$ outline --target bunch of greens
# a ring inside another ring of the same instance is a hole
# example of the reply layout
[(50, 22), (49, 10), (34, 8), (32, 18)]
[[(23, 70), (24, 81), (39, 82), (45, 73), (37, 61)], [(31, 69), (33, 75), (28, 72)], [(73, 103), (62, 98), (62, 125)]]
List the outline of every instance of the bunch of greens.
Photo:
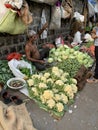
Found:
[(8, 61), (6, 60), (0, 60), (0, 82), (6, 83), (7, 81), (8, 80), (13, 77), (13, 75), (8, 65)]
[(64, 72), (68, 72), (70, 76), (70, 77), (74, 77), (78, 71), (80, 69), (81, 65), (78, 60), (74, 58), (75, 59), (71, 58), (68, 58), (65, 60), (61, 63), (60, 63), (56, 65), (64, 71)]

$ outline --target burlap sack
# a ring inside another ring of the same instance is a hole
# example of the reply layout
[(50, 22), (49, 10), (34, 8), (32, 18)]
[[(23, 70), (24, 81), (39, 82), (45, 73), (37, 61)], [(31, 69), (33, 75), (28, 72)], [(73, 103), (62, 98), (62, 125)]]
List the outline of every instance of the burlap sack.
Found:
[(0, 130), (36, 130), (33, 126), (31, 119), (27, 110), (25, 104), (20, 105), (16, 106), (8, 106), (4, 104), (0, 101)]

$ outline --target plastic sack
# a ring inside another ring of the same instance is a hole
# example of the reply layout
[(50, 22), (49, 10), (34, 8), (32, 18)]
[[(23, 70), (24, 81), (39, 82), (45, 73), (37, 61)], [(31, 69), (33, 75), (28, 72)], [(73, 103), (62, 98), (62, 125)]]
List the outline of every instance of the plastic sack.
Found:
[(62, 0), (61, 8), (62, 18), (65, 18), (63, 19), (68, 18), (71, 16), (71, 15), (73, 11), (72, 0)]
[(94, 6), (89, 2), (88, 3), (88, 7), (89, 17), (90, 17), (94, 16), (95, 12)]
[(76, 18), (77, 22), (78, 21), (84, 22), (84, 16), (79, 13), (80, 12), (74, 12), (74, 16), (72, 17)]
[[(46, 22), (45, 10), (43, 8), (41, 19), (41, 29), (43, 26)], [(47, 38), (47, 30), (44, 30), (42, 34), (41, 35), (41, 39), (43, 39)]]
[(5, 15), (0, 22), (0, 32), (4, 33), (2, 32), (6, 33), (13, 34), (20, 34), (24, 33), (24, 32), (27, 28), (27, 27), (23, 22), (19, 16), (18, 17), (17, 12), (10, 9), (6, 12), (6, 14)]
[(40, 3), (45, 3), (50, 5), (54, 5), (58, 0), (30, 0), (33, 1)]
[(95, 8), (94, 8), (96, 13), (98, 13), (98, 0), (96, 4), (95, 3)]
[(15, 1), (11, 0), (5, 0), (5, 3), (11, 4), (14, 8), (20, 9), (22, 7), (23, 1), (24, 0), (13, 0)]
[(84, 37), (84, 38), (86, 42), (93, 41), (94, 41), (94, 40), (90, 34), (88, 33), (86, 33)]
[(0, 21), (2, 19), (8, 10), (4, 5), (4, 0), (0, 0)]
[(52, 6), (52, 13), (50, 14), (52, 14), (50, 23), (49, 28), (50, 29), (55, 29), (53, 30), (60, 29), (61, 25), (61, 10), (60, 6)]
[(65, 10), (64, 9), (61, 5), (61, 18), (65, 19), (70, 17), (70, 13)]
[(32, 69), (31, 64), (30, 64), (27, 62), (23, 60), (17, 61), (19, 60), (13, 59), (12, 60), (8, 62), (8, 65), (10, 69), (15, 77), (24, 78), (26, 77), (26, 75), (20, 72), (19, 68), (29, 68), (30, 70), (31, 75), (32, 73)]

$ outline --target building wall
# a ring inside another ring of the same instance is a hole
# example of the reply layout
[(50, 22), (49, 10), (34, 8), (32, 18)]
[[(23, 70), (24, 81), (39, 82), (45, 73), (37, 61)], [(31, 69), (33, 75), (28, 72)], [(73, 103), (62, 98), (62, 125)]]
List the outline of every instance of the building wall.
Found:
[[(0, 37), (0, 59), (5, 59), (8, 54), (12, 52), (17, 52), (25, 54), (24, 53), (24, 48), (26, 41), (26, 33), (21, 35), (16, 35), (2, 34), (1, 32)], [(28, 1), (30, 2), (28, 3), (30, 8), (31, 13), (32, 11), (33, 20), (32, 24), (28, 27), (30, 28), (36, 31), (36, 32), (38, 31), (40, 27), (41, 15), (42, 10), (45, 9), (46, 13), (46, 18), (48, 22), (50, 22), (51, 14), (51, 6), (46, 4), (37, 3), (32, 1)], [(53, 43), (55, 40), (55, 38), (59, 36), (60, 35), (61, 35), (65, 38), (68, 33), (69, 33), (70, 23), (70, 19), (65, 19), (67, 20), (62, 19), (61, 22), (61, 28), (56, 30), (48, 30), (48, 35), (47, 39), (41, 40), (40, 38), (38, 41), (38, 45), (49, 42), (49, 43)], [(73, 0), (74, 10), (80, 12), (80, 13), (82, 12), (83, 4), (81, 0), (80, 1), (78, 0)]]

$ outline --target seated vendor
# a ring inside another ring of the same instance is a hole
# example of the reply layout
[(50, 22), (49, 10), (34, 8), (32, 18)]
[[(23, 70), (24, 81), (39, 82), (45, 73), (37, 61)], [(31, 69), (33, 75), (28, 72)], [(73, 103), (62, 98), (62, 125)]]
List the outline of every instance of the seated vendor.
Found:
[(79, 44), (83, 43), (84, 39), (83, 40), (82, 36), (84, 29), (83, 27), (79, 27), (79, 28), (75, 34), (74, 35), (73, 42), (71, 44), (72, 46), (81, 45)]
[(25, 47), (26, 58), (33, 63), (34, 66), (35, 64), (36, 69), (41, 71), (46, 69), (47, 67), (47, 65), (44, 59), (45, 57), (46, 59), (49, 55), (49, 52), (51, 48), (50, 46), (50, 49), (48, 45), (45, 46), (44, 44), (44, 46), (41, 50), (40, 52), (37, 46), (35, 41), (38, 39), (41, 34), (48, 26), (48, 25), (49, 24), (45, 23), (41, 30), (36, 34), (33, 30), (32, 32), (28, 37), (29, 39), (26, 44)]

